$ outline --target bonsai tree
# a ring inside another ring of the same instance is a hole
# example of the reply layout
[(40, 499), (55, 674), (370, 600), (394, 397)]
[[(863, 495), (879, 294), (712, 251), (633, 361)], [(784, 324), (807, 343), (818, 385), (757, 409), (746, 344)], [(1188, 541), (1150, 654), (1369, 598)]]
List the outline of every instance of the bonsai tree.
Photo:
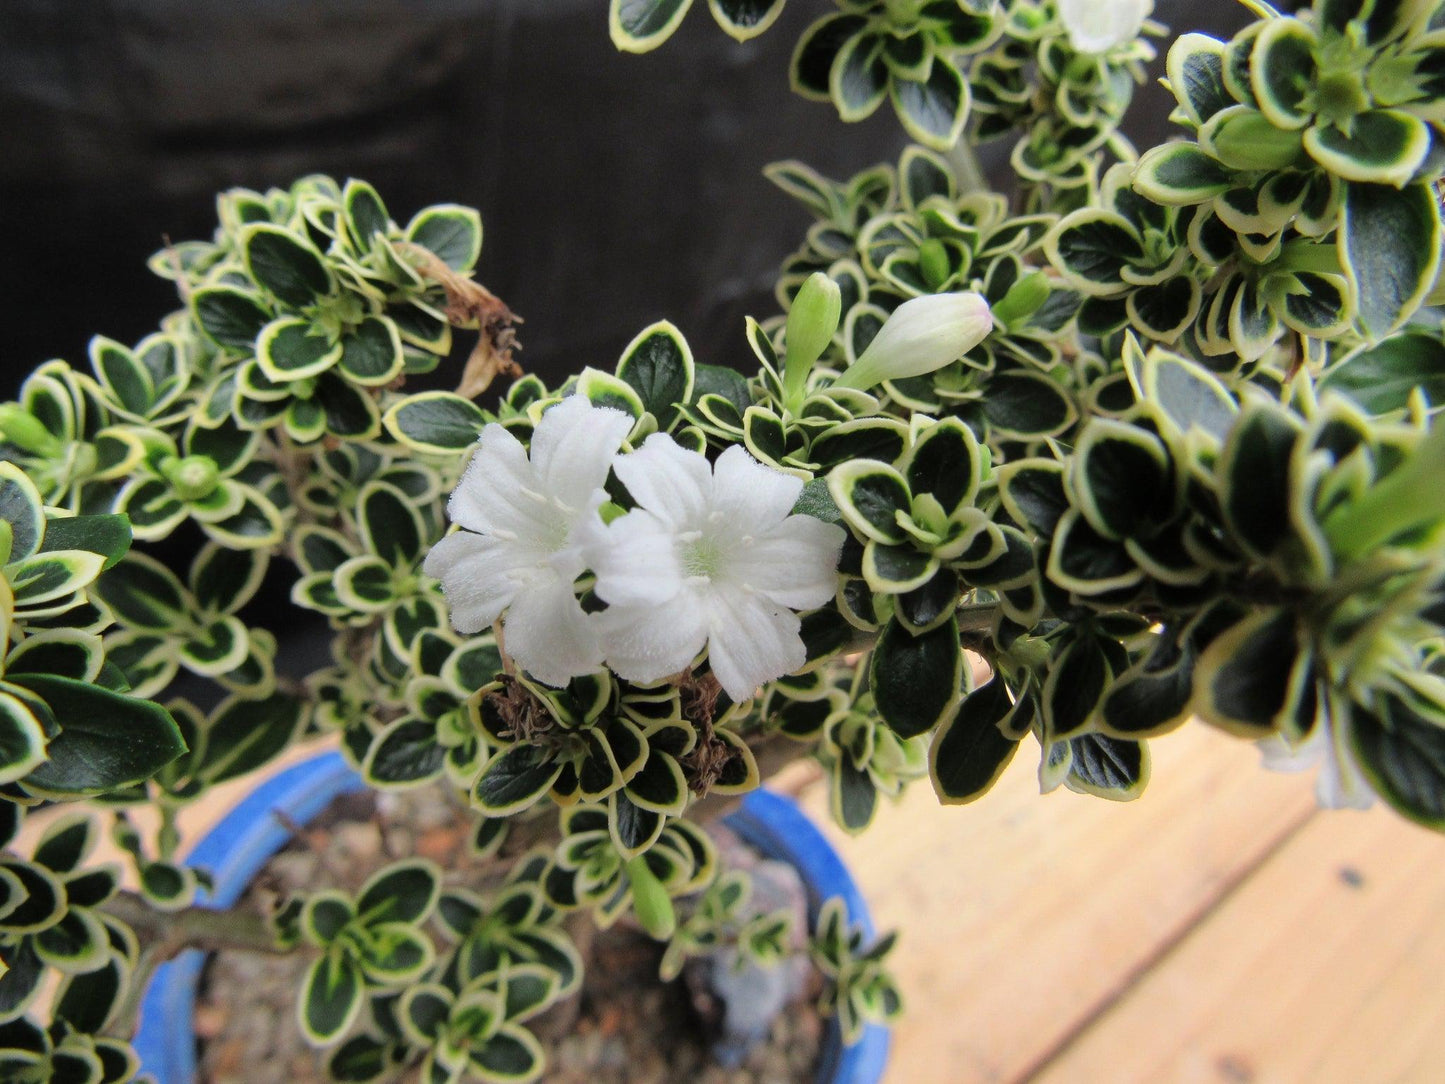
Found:
[[(477, 211), (443, 204), (399, 221), (367, 183), (306, 176), (286, 190), (224, 192), (215, 236), (157, 252), (150, 270), (175, 282), (182, 306), (136, 345), (95, 337), (86, 367), (47, 361), (0, 410), (3, 675), (0, 682), (0, 1066), (4, 1080), (120, 1082), (140, 1071), (130, 1044), (142, 990), (157, 964), (186, 946), (305, 954), (296, 1020), (339, 1079), (536, 1080), (545, 1056), (527, 1022), (579, 988), (585, 965), (565, 918), (630, 919), (666, 945), (664, 972), (724, 942), (761, 965), (783, 955), (787, 919), (744, 912), (747, 876), (724, 868), (702, 823), (798, 756), (823, 764), (838, 824), (862, 832), (885, 797), (925, 777), (945, 804), (981, 798), (1024, 744), (1036, 747), (1040, 785), (1127, 801), (1149, 781), (1149, 740), (1195, 719), (1265, 745), (1267, 764), (1318, 761), (1324, 803), (1384, 802), (1422, 825), (1445, 826), (1445, 431), (1431, 423), (1445, 384), (1439, 269), (1445, 7), (1433, 1), (1319, 0), (1293, 16), (1250, 3), (1260, 17), (1227, 42), (1185, 33), (1167, 51), (1178, 138), (1137, 155), (1117, 127), (1161, 33), (1145, 0), (841, 0), (806, 31), (793, 57), (793, 86), (856, 121), (888, 101), (917, 145), (842, 182), (785, 161), (767, 174), (818, 219), (776, 280), (781, 313), (740, 328), (757, 363), (749, 374), (700, 361), (669, 322), (642, 329), (611, 371), (587, 367), (553, 388), (517, 365), (513, 313), (472, 277), (483, 239)], [(358, 892), (305, 892), (264, 913), (207, 909), (208, 872), (185, 865), (176, 814), (217, 784), (261, 768), (310, 736), (326, 734), (380, 791), (443, 781), (474, 814), (474, 848), (496, 871), (489, 895), (419, 858), (379, 865)], [(891, 937), (869, 945), (836, 900), (822, 909), (810, 945), (846, 1040), (901, 1009), (885, 967)], [(289, 578), (294, 606), (325, 616), (335, 637), (331, 664), (298, 680), (278, 673), (276, 632), (248, 623), (247, 605), (267, 575)], [(690, 0), (610, 0), (611, 36), (625, 50), (658, 47), (688, 11)], [(784, 1), (709, 0), (711, 15), (740, 40), (768, 29)], [(1010, 194), (991, 191), (968, 159), (973, 142), (1012, 140)], [(458, 332), (477, 334), (456, 391), (415, 390), (410, 379), (450, 363)], [(107, 829), (130, 859), (129, 877), (89, 856)], [(19, 846), (22, 821), (44, 803), (73, 804)], [(154, 833), (127, 816), (140, 805), (159, 812)]]

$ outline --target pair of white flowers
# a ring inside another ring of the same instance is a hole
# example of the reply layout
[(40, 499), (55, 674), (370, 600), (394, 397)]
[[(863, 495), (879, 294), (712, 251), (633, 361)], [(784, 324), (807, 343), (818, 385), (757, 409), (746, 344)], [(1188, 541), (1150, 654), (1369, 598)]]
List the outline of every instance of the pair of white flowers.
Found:
[[(654, 683), (687, 669), (705, 645), (713, 675), (736, 702), (751, 696), (760, 685), (800, 669), (806, 660), (797, 611), (817, 608), (833, 597), (844, 531), (812, 517), (791, 514), (803, 482), (756, 462), (741, 446), (730, 447), (713, 463), (664, 434), (653, 434), (631, 454), (618, 454), (633, 424), (626, 414), (574, 395), (546, 411), (536, 428), (529, 452), (505, 427), (489, 423), (448, 508), (461, 530), (444, 537), (427, 557), (423, 571), (441, 581), (457, 631), (475, 634), (502, 617), (505, 647), (518, 666), (552, 686), (606, 666), (625, 680)], [(609, 472), (614, 470), (637, 507), (605, 524), (601, 512)], [(590, 569), (605, 610), (588, 614), (577, 597), (576, 581)]]

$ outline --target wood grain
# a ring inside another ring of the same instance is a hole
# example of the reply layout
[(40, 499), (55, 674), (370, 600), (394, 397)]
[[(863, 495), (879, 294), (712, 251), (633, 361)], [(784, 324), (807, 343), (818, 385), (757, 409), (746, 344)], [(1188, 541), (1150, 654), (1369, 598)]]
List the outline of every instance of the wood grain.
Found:
[[(827, 828), (855, 871), (880, 925), (903, 931), (893, 960), (909, 1007), (897, 1029), (887, 1084), (963, 1084), (1024, 1079), (1138, 978), (1268, 854), (1310, 817), (1315, 807), (1307, 779), (1259, 771), (1253, 748), (1196, 724), (1155, 742), (1153, 783), (1140, 801), (1123, 805), (1063, 792), (1038, 795), (1035, 749), (1027, 743), (993, 792), (972, 806), (940, 808), (926, 782), (914, 786), (896, 807), (885, 808), (868, 832), (854, 840)], [(820, 824), (826, 820), (826, 794), (816, 786), (802, 800)]]
[(1053, 1084), (1105, 1081), (1298, 1082), (1302, 1084), (1377, 1084), (1445, 1080), (1439, 1044), (1445, 1008), (1445, 841), (1378, 806), (1368, 813), (1322, 812), (1264, 863), (1243, 885), (1047, 1068), (1039, 1080)]

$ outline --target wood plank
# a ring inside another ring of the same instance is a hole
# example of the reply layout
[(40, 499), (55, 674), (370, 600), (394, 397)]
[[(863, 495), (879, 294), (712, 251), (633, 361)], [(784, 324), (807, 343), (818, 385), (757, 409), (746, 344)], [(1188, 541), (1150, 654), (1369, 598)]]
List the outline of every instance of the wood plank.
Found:
[(1322, 813), (1265, 862), (1245, 883), (1039, 1077), (1040, 1084), (1134, 1081), (1291, 1082), (1314, 1084), (1438, 1081), (1445, 1078), (1440, 1057), (1440, 1031), (1445, 1009), (1445, 840), (1378, 807), (1367, 813)]
[(1315, 809), (1307, 779), (1263, 772), (1253, 748), (1196, 724), (1155, 742), (1153, 782), (1141, 800), (1123, 805), (1064, 792), (1038, 796), (1035, 748), (1027, 744), (992, 793), (969, 807), (940, 808), (926, 781), (912, 787), (897, 806), (884, 808), (869, 832), (851, 840), (827, 823), (824, 787), (811, 788), (802, 801), (846, 856), (883, 927), (898, 927), (903, 935), (893, 958), (909, 1009), (896, 1031), (888, 1084), (960, 1084), (1021, 1079), (1123, 989)]

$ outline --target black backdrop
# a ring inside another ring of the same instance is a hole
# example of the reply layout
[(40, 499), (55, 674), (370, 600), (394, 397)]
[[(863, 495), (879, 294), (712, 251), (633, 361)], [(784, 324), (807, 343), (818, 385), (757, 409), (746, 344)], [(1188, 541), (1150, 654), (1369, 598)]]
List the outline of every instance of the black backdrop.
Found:
[[(787, 90), (787, 58), (804, 25), (832, 6), (828, 0), (793, 0), (775, 30), (744, 46), (725, 38), (698, 3), (677, 36), (655, 54), (619, 55), (608, 40), (603, 0), (5, 0), (0, 5), (0, 219), (0, 295), (5, 331), (0, 350), (0, 391), (8, 396), (33, 365), (58, 355), (82, 367), (92, 333), (135, 342), (176, 304), (168, 283), (149, 276), (143, 261), (163, 240), (210, 236), (215, 191), (237, 184), (263, 189), (314, 171), (373, 180), (400, 221), (428, 202), (457, 201), (481, 208), (486, 234), (479, 277), (525, 318), (523, 363), (553, 380), (586, 364), (609, 365), (635, 330), (664, 315), (679, 323), (702, 359), (722, 363), (746, 361), (740, 319), (775, 311), (768, 290), (777, 264), (799, 241), (809, 217), (760, 176), (764, 163), (797, 156), (835, 178), (896, 155), (904, 137), (887, 106), (865, 124), (844, 126), (828, 106), (801, 100)], [(1164, 0), (1161, 18), (1226, 28), (1243, 22), (1245, 10), (1229, 0)], [(1170, 98), (1152, 84), (1136, 102), (1128, 131), (1143, 144), (1163, 137)], [(984, 160), (997, 165), (1005, 148), (993, 145)]]

